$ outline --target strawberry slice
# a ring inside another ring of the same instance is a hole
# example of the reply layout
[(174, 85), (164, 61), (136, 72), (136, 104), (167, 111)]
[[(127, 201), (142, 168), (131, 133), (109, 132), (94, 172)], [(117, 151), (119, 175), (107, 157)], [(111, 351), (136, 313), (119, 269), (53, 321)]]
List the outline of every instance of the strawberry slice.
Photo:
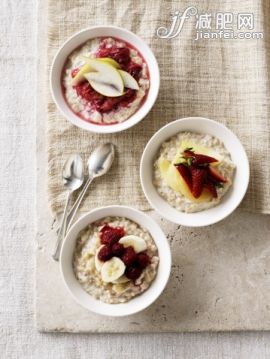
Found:
[(193, 159), (192, 164), (195, 165), (200, 165), (207, 164), (215, 162), (218, 162), (218, 160), (212, 157), (202, 154), (196, 154), (192, 151), (191, 150), (188, 150), (184, 151), (184, 157), (187, 158), (191, 157)]
[(178, 171), (183, 178), (190, 190), (191, 192), (192, 190), (192, 185), (191, 174), (189, 168), (183, 164), (177, 164), (176, 167)]
[(217, 191), (215, 186), (213, 182), (209, 181), (207, 181), (204, 186), (205, 186), (205, 187), (211, 194), (214, 198), (217, 198)]
[(199, 198), (203, 190), (205, 178), (206, 178), (207, 172), (205, 168), (192, 166), (190, 168), (191, 173), (192, 187), (191, 191), (193, 195), (195, 198)]
[(219, 182), (226, 183), (227, 181), (227, 180), (217, 169), (210, 166), (208, 168), (208, 174), (212, 180), (217, 181), (215, 182)]

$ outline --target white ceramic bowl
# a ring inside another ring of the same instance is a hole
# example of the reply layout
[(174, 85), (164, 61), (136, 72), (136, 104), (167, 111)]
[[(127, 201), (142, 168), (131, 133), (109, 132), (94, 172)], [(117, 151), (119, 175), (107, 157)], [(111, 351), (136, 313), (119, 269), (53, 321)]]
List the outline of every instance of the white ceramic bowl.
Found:
[[(82, 217), (72, 226), (65, 239), (62, 248), (60, 256), (60, 266), (63, 279), (71, 295), (80, 305), (93, 312), (104, 315), (113, 316), (124, 316), (136, 313), (146, 308), (157, 299), (164, 289), (169, 278), (171, 267), (171, 256), (169, 244), (164, 234), (155, 221), (145, 214), (133, 208), (124, 206), (109, 206), (93, 210)], [(159, 263), (156, 277), (148, 289), (140, 295), (125, 303), (117, 304), (108, 304), (96, 299), (84, 291), (84, 290), (76, 278), (73, 270), (72, 263), (73, 255), (77, 237), (80, 231), (89, 224), (107, 216), (120, 216), (125, 217), (137, 223), (141, 226), (147, 229), (152, 236), (158, 249), (159, 255)]]
[[(235, 210), (242, 200), (246, 192), (249, 181), (249, 162), (245, 151), (241, 143), (235, 135), (225, 126), (215, 121), (199, 117), (191, 117), (177, 120), (168, 124), (160, 129), (149, 141), (142, 155), (140, 169), (141, 184), (145, 195), (152, 207), (162, 216), (172, 222), (186, 226), (195, 227), (206, 226), (218, 222), (226, 217)], [(221, 140), (231, 155), (232, 160), (236, 167), (233, 183), (231, 187), (218, 205), (209, 209), (194, 213), (187, 213), (181, 212), (175, 209), (160, 196), (152, 182), (153, 170), (153, 165), (159, 149), (162, 143), (171, 137), (183, 131), (202, 133), (213, 135)]]
[[(159, 68), (155, 56), (147, 44), (143, 40), (133, 33), (123, 28), (112, 26), (97, 26), (82, 30), (71, 37), (63, 44), (56, 54), (52, 64), (50, 76), (50, 87), (53, 99), (61, 113), (71, 122), (75, 125), (90, 132), (103, 133), (113, 133), (122, 131), (135, 125), (145, 117), (151, 109), (155, 102), (158, 94), (160, 82)], [(63, 67), (70, 53), (88, 40), (97, 37), (105, 37), (107, 36), (112, 36), (123, 40), (129, 43), (141, 52), (148, 66), (150, 77), (150, 87), (146, 99), (139, 109), (128, 119), (121, 123), (110, 125), (97, 125), (85, 121), (72, 112), (65, 100), (61, 86), (61, 75)]]

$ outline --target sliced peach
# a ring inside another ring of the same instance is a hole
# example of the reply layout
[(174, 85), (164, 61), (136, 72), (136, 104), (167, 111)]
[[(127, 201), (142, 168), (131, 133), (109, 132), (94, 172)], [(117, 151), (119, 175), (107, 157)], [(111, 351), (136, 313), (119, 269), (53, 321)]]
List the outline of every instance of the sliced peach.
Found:
[(167, 160), (165, 158), (161, 157), (159, 160), (159, 167), (161, 174), (162, 177), (166, 182), (168, 186), (177, 192), (182, 194), (183, 195), (191, 201), (197, 203), (210, 201), (212, 197), (208, 190), (204, 189), (200, 197), (196, 199), (192, 194), (183, 178), (177, 170), (176, 167)]

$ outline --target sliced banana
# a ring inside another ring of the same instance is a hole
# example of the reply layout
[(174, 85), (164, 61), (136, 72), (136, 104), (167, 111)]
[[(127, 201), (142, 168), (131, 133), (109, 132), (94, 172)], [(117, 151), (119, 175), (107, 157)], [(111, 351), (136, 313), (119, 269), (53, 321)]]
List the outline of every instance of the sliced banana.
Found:
[(124, 83), (124, 87), (127, 88), (133, 89), (135, 90), (139, 90), (139, 86), (136, 80), (127, 72), (122, 70), (118, 70), (122, 78)]
[(118, 280), (113, 281), (114, 284), (122, 284), (126, 283), (130, 281), (125, 275), (122, 275), (122, 276), (117, 279)]
[(95, 264), (96, 270), (100, 272), (101, 270), (102, 265), (103, 267), (104, 262), (99, 260), (98, 256), (99, 252), (104, 245), (101, 245), (96, 252), (95, 257)]
[(127, 289), (127, 286), (124, 284), (115, 284), (112, 286), (112, 290), (118, 294), (124, 293)]
[(115, 281), (123, 275), (126, 267), (122, 260), (117, 257), (112, 257), (112, 258), (104, 263), (101, 268), (101, 277), (103, 281), (104, 282), (111, 283)]
[(125, 248), (131, 246), (133, 247), (136, 253), (139, 253), (146, 250), (147, 249), (147, 245), (144, 239), (134, 235), (128, 235), (123, 237), (118, 241), (120, 242)]

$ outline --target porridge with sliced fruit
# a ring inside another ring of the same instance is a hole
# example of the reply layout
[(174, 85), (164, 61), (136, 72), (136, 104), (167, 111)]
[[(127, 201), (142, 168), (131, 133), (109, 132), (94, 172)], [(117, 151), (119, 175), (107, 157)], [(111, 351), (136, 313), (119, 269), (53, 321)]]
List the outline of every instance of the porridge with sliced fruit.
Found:
[(235, 167), (232, 161), (229, 153), (222, 142), (217, 138), (207, 134), (203, 134), (187, 132), (181, 132), (164, 142), (159, 150), (154, 166), (153, 182), (158, 192), (168, 203), (179, 211), (188, 213), (201, 211), (217, 205), (228, 190), (232, 184)]
[(125, 121), (139, 109), (147, 95), (150, 84), (148, 69), (146, 62), (139, 51), (126, 42), (112, 37), (91, 39), (70, 54), (64, 67), (62, 77), (62, 86), (64, 95), (67, 103), (73, 112), (86, 121), (102, 125), (106, 125), (118, 123)]
[(77, 240), (73, 260), (73, 266), (76, 277), (86, 292), (98, 299), (107, 303), (119, 303), (126, 302), (145, 291), (150, 286), (156, 275), (159, 261), (158, 251), (153, 239), (148, 231), (129, 219), (121, 217), (107, 217), (91, 224), (80, 233)]

